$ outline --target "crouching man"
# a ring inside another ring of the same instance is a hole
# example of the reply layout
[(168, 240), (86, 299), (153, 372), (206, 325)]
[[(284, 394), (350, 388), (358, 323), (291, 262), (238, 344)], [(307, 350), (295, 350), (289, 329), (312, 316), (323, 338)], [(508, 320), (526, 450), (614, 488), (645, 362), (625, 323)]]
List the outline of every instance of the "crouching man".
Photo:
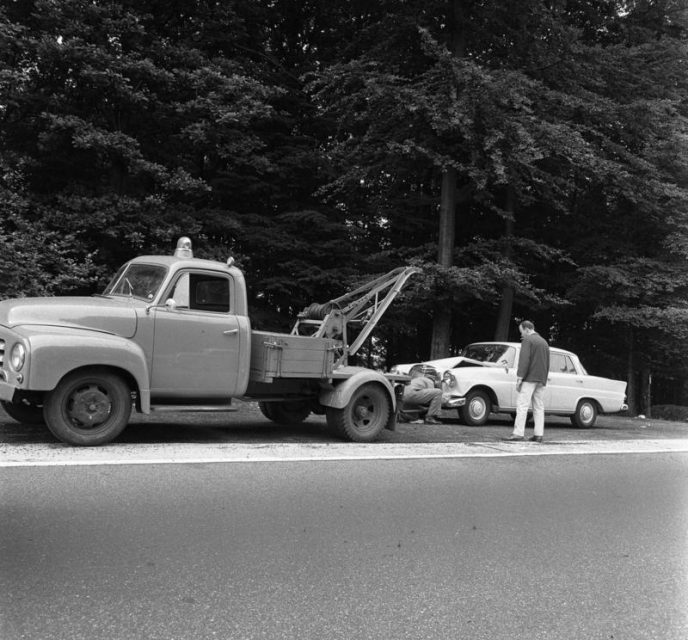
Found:
[(427, 408), (427, 413), (424, 420), (425, 424), (442, 424), (438, 418), (441, 414), (442, 402), (442, 390), (435, 387), (433, 381), (429, 378), (423, 375), (422, 370), (416, 370), (411, 375), (411, 381), (404, 387), (403, 398), (404, 408), (411, 410), (416, 407)]

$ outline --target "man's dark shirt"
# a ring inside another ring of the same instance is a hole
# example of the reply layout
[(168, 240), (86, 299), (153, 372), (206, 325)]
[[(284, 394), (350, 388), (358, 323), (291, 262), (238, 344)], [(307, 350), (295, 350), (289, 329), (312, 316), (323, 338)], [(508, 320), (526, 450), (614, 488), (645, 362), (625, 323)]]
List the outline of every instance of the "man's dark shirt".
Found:
[(523, 337), (518, 366), (517, 371), (517, 377), (523, 379), (523, 381), (541, 383), (546, 386), (549, 369), (549, 347), (547, 342), (537, 333), (533, 333)]

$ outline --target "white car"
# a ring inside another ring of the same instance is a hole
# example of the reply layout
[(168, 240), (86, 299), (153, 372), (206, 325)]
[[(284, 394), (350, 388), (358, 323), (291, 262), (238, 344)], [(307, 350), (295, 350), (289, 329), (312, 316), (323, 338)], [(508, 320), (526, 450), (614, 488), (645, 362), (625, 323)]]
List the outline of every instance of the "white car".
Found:
[[(398, 365), (391, 370), (398, 373), (411, 373), (414, 369), (422, 368), (425, 374), (433, 379), (443, 389), (443, 409), (457, 408), (460, 420), (469, 425), (483, 425), (491, 412), (516, 414), (516, 374), (521, 344), (513, 342), (482, 342), (468, 345), (459, 356), (413, 364)], [(545, 391), (545, 412), (551, 415), (568, 415), (575, 426), (589, 428), (593, 426), (598, 414), (616, 413), (627, 409), (626, 400), (626, 382), (607, 378), (589, 375), (574, 353), (550, 346), (550, 371)]]

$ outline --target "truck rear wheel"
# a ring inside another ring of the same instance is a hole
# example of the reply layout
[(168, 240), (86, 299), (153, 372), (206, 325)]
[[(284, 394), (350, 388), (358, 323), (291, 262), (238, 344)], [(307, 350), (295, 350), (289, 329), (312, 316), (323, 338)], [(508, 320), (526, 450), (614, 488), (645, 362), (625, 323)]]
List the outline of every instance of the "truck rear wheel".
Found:
[(23, 424), (45, 424), (42, 406), (30, 403), (28, 401), (12, 402), (1, 401), (0, 403), (7, 414), (16, 421)]
[(377, 438), (388, 422), (391, 412), (390, 399), (383, 387), (374, 383), (367, 383), (355, 390), (347, 406), (341, 409), (326, 407), (327, 424), (339, 434), (354, 442), (372, 442)]
[(60, 440), (66, 443), (79, 446), (96, 446), (110, 442), (122, 432), (129, 420), (132, 406), (131, 391), (128, 386), (119, 376), (107, 371), (94, 370), (74, 373), (64, 378), (47, 397), (44, 407), (45, 421), (50, 431)]
[(279, 424), (298, 424), (304, 421), (311, 413), (311, 409), (307, 403), (300, 401), (281, 401), (277, 402), (259, 402), (259, 407), (262, 414), (270, 420)]

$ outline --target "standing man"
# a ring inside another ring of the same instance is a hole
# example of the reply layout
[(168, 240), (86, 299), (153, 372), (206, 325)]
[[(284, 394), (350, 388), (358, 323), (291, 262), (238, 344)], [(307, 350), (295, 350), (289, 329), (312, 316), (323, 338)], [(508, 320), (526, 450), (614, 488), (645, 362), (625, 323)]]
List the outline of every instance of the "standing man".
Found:
[(443, 423), (437, 418), (441, 414), (442, 402), (442, 390), (435, 387), (434, 382), (423, 374), (422, 370), (418, 369), (411, 374), (411, 380), (404, 389), (403, 398), (404, 405), (412, 405), (424, 407), (428, 407), (426, 416), (424, 420), (425, 424), (430, 424), (437, 425)]
[(544, 393), (549, 371), (549, 363), (550, 359), (548, 343), (535, 330), (534, 324), (530, 321), (524, 319), (519, 326), (522, 342), (517, 372), (517, 411), (512, 434), (506, 441), (523, 441), (525, 437), (525, 427), (528, 411), (532, 404), (534, 423), (534, 435), (529, 440), (536, 442), (542, 442), (544, 433)]

